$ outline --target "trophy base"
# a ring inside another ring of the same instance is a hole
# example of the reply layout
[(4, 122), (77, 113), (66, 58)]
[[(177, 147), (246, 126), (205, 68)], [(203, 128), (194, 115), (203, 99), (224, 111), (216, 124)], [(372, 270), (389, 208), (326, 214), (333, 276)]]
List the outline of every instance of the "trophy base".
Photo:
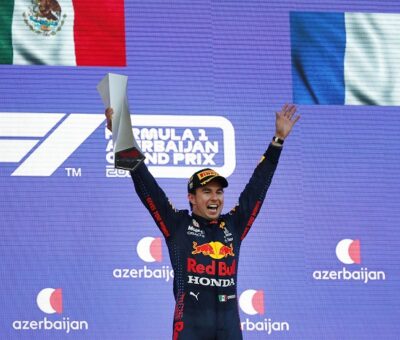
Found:
[(115, 153), (115, 168), (122, 169), (130, 171), (134, 171), (145, 159), (145, 156), (135, 147), (134, 147), (121, 151)]

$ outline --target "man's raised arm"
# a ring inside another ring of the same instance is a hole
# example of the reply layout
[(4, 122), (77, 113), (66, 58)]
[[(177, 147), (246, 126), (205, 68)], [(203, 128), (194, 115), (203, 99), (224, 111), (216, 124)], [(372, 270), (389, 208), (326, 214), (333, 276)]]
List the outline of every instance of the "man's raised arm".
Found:
[[(165, 193), (158, 184), (154, 177), (149, 171), (143, 161), (135, 170), (130, 172), (134, 183), (136, 192), (144, 205), (148, 210), (160, 230), (166, 239), (173, 234), (176, 219), (177, 219), (181, 211), (176, 210), (171, 204)], [(107, 128), (112, 132), (112, 118), (113, 112), (112, 108), (107, 108), (105, 112), (107, 123)]]
[(248, 183), (239, 198), (238, 205), (229, 213), (236, 221), (238, 228), (236, 231), (240, 236), (241, 240), (245, 238), (260, 210), (276, 169), (282, 148), (285, 138), (289, 135), (295, 123), (300, 119), (300, 115), (295, 116), (296, 110), (296, 105), (285, 104), (279, 112), (276, 112), (275, 129), (275, 134), (268, 148), (264, 154), (261, 160), (255, 169)]

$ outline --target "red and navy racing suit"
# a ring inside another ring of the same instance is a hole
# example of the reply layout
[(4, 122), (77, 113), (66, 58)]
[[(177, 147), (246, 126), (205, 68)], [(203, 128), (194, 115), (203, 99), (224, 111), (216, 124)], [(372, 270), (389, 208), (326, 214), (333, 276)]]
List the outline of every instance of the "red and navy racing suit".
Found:
[(278, 162), (281, 148), (270, 145), (254, 172), (249, 182), (240, 196), (238, 205), (227, 214), (221, 215), (218, 220), (209, 221), (186, 210), (175, 210), (164, 193), (143, 163), (131, 174), (139, 197), (149, 211), (166, 240), (174, 273), (174, 294), (176, 303), (173, 330), (173, 339), (200, 340), (236, 340), (242, 338), (238, 308), (237, 291), (237, 271), (241, 243), (247, 234), (260, 210)]

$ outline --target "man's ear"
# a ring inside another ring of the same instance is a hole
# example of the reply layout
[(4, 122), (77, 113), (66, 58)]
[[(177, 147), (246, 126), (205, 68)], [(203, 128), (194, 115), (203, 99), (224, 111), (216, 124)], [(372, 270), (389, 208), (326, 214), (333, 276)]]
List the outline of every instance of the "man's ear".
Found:
[(188, 193), (188, 199), (191, 204), (195, 204), (195, 194), (192, 193)]

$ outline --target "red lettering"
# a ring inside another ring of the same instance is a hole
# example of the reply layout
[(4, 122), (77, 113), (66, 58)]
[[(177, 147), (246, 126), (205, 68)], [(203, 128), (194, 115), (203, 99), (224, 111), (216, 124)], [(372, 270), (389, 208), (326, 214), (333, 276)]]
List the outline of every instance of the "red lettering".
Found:
[(204, 178), (204, 177), (211, 176), (216, 176), (218, 175), (215, 171), (211, 170), (207, 170), (202, 172), (197, 175), (200, 180)]
[(183, 321), (179, 321), (175, 323), (174, 328), (173, 336), (173, 340), (178, 340), (179, 333), (184, 329), (184, 323)]
[(151, 197), (147, 195), (146, 199), (145, 199), (148, 205), (149, 209), (152, 213), (153, 217), (159, 226), (161, 230), (166, 237), (170, 236), (170, 234), (165, 224), (162, 219), (162, 218), (155, 205)]
[(169, 237), (170, 235), (170, 234), (166, 226), (162, 220), (159, 224), (159, 226), (161, 230), (166, 237)]
[(195, 268), (196, 264), (196, 260), (191, 258), (188, 258), (187, 261), (187, 270), (188, 272), (192, 272), (196, 273), (196, 269)]
[(216, 265), (214, 260), (212, 260), (212, 263), (210, 265), (206, 266), (206, 273), (210, 275), (215, 275), (216, 271)]
[(153, 214), (154, 217), (157, 222), (161, 221), (162, 220), (160, 215), (158, 211), (155, 211)]
[(178, 298), (177, 301), (175, 308), (174, 318), (175, 320), (179, 320), (182, 319), (183, 316), (184, 302), (185, 293), (181, 293)]
[(218, 272), (220, 276), (224, 276), (226, 275), (227, 267), (226, 263), (222, 262), (219, 262), (218, 268)]
[(187, 271), (190, 272), (198, 274), (202, 274), (206, 273), (210, 275), (215, 275), (216, 271), (216, 266), (215, 261), (211, 261), (213, 262), (211, 264), (206, 266), (202, 264), (197, 264), (196, 260), (192, 258), (188, 258), (187, 263)]
[(232, 264), (229, 266), (224, 262), (219, 262), (218, 267), (218, 272), (219, 276), (231, 276), (235, 275), (236, 271), (236, 260), (233, 260)]
[(197, 273), (201, 274), (204, 273), (205, 269), (204, 265), (200, 264), (199, 263), (196, 267)]
[(183, 330), (184, 326), (184, 325), (183, 321), (179, 321), (175, 323), (175, 329), (177, 332), (181, 332)]
[(147, 198), (146, 196), (146, 201), (148, 205), (150, 210), (152, 211), (156, 210), (156, 207), (151, 197), (149, 195)]
[(253, 216), (251, 216), (248, 222), (248, 225), (246, 226), (250, 227), (254, 222), (255, 221), (255, 217)]
[(256, 217), (261, 207), (261, 201), (257, 201), (253, 209), (250, 217), (248, 221), (245, 229), (241, 237), (241, 240), (243, 240), (247, 234), (255, 220)]
[(233, 260), (231, 266), (222, 261), (218, 261), (212, 260), (211, 264), (208, 265), (198, 264), (196, 260), (192, 258), (187, 258), (187, 271), (190, 273), (203, 274), (207, 274), (214, 277), (217, 273), (217, 263), (218, 265), (218, 276), (232, 276), (236, 274), (236, 260)]

